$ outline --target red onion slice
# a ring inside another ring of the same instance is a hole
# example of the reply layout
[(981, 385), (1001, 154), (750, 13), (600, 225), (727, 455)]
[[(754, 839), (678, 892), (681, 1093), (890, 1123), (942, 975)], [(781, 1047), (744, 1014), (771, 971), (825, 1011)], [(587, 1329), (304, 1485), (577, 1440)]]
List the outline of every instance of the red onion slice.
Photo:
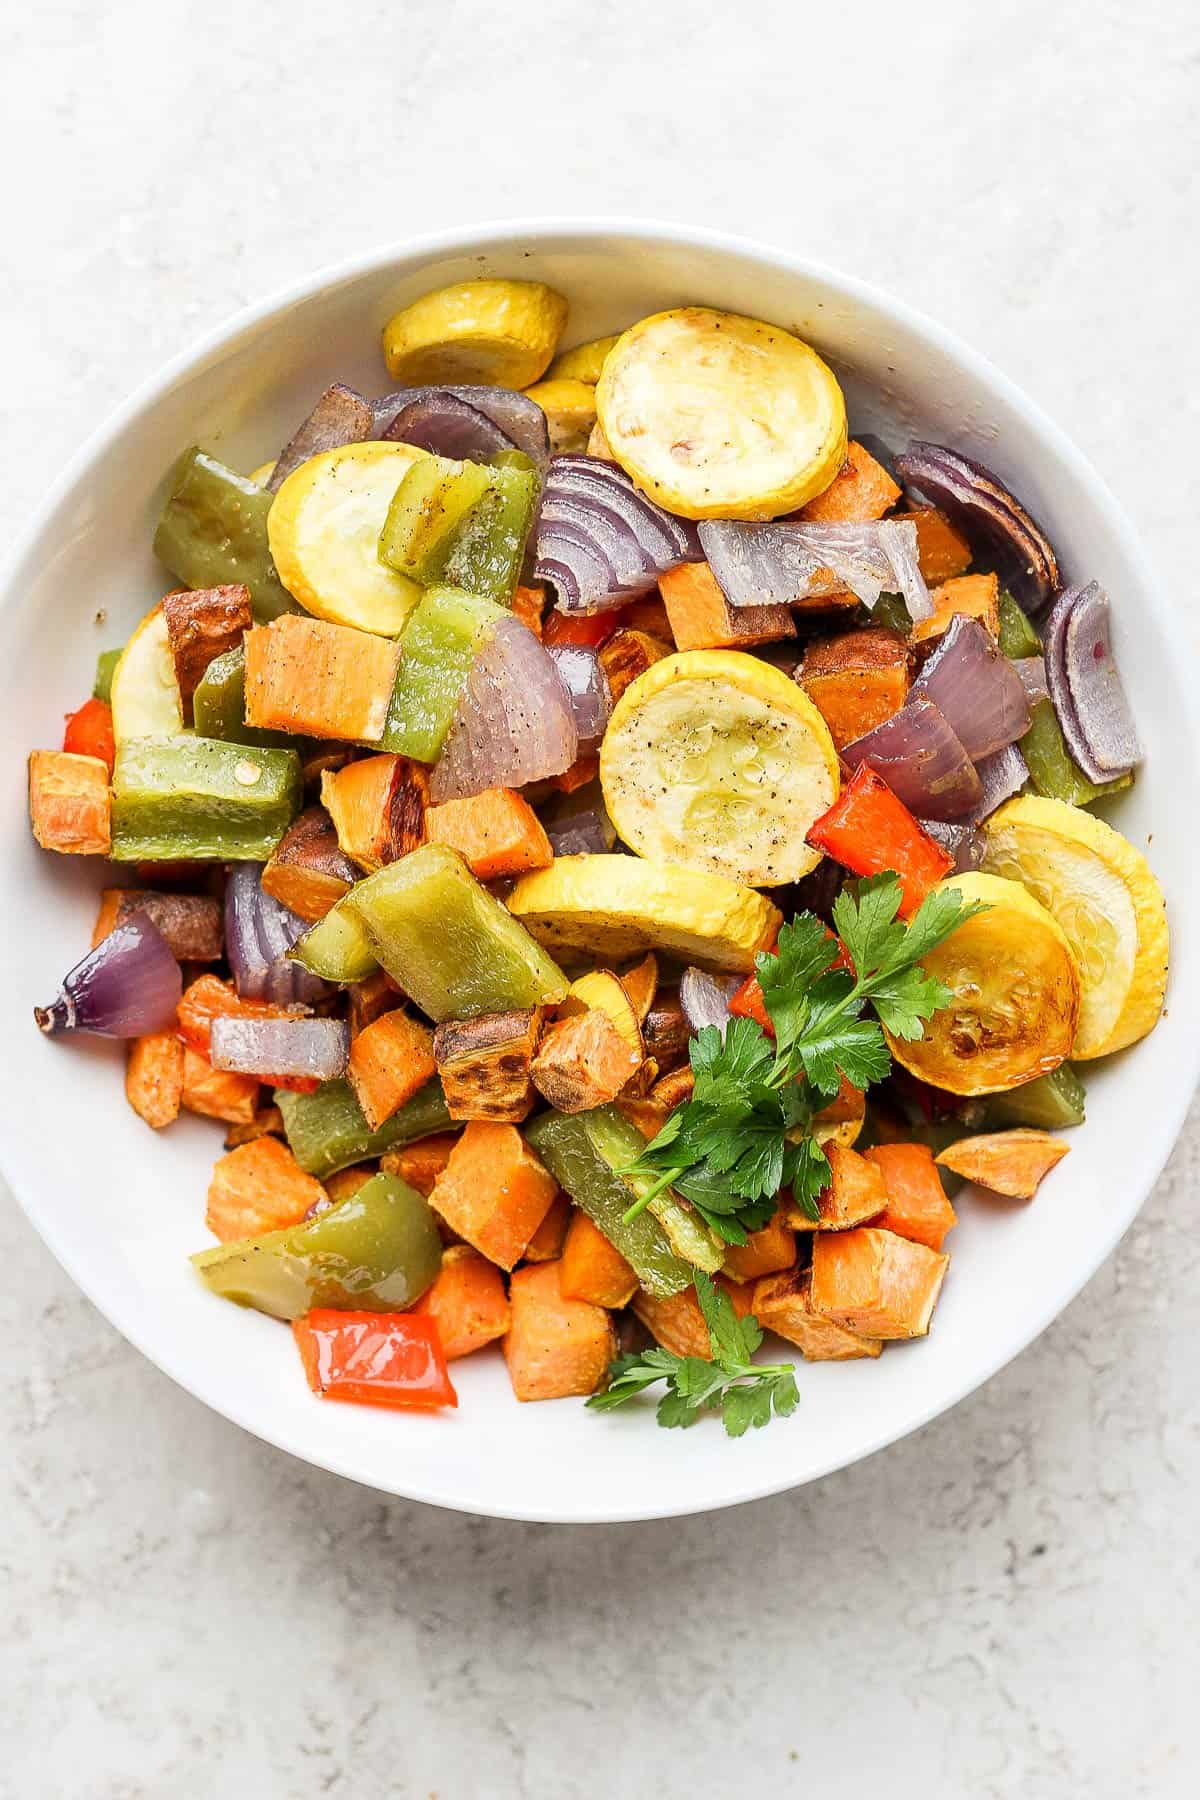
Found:
[(944, 446), (916, 440), (895, 462), (904, 485), (918, 490), (948, 515), (977, 553), (990, 556), (1005, 588), (1027, 609), (1038, 609), (1058, 586), (1059, 572), (1055, 554), (1043, 531), (1017, 498), (984, 466)]
[(615, 843), (615, 831), (606, 814), (597, 808), (589, 808), (557, 821), (544, 821), (546, 833), (556, 857), (589, 854), (605, 854), (612, 851)]
[(1022, 681), (987, 629), (972, 617), (957, 614), (913, 685), (910, 696), (928, 698), (938, 707), (974, 761), (987, 757), (1021, 737), (1030, 726), (1029, 704)]
[(221, 1016), (211, 1022), (210, 1059), (215, 1068), (249, 1075), (332, 1080), (344, 1074), (350, 1046), (350, 1028), (344, 1021), (325, 1018), (303, 1019), (242, 1019)]
[(312, 411), (283, 449), (266, 484), (268, 491), (276, 492), (286, 478), (305, 461), (318, 454), (371, 438), (374, 431), (374, 411), (370, 403), (354, 390), (336, 382), (326, 390)]
[(855, 524), (810, 524), (790, 520), (758, 525), (734, 521), (703, 521), (699, 527), (700, 544), (730, 605), (791, 604), (827, 592), (829, 571), (868, 608), (874, 607), (884, 591), (901, 593), (913, 621), (930, 616), (933, 610), (918, 561), (916, 526), (908, 520), (886, 520)]
[(867, 762), (888, 784), (893, 791), (918, 818), (950, 821), (965, 818), (980, 804), (983, 796), (981, 780), (966, 750), (938, 707), (927, 698), (910, 698), (899, 712), (841, 750), (842, 758), (852, 770)]
[(596, 650), (588, 647), (569, 645), (547, 646), (547, 652), (555, 664), (569, 696), (577, 732), (579, 753), (592, 751), (603, 736), (613, 708), (612, 695), (607, 676)]
[(920, 823), (925, 832), (955, 858), (955, 873), (967, 873), (979, 868), (985, 852), (984, 835), (974, 823), (966, 822), (952, 824), (937, 820), (921, 819)]
[(1108, 629), (1108, 597), (1096, 582), (1083, 589), (1065, 589), (1056, 599), (1045, 624), (1044, 647), (1047, 684), (1055, 712), (1072, 757), (1088, 780), (1099, 786), (1130, 770), (1141, 756), (1132, 715), (1112, 655)]
[(560, 610), (571, 614), (610, 609), (652, 589), (661, 574), (683, 562), (703, 559), (698, 537), (691, 523), (675, 519), (638, 492), (621, 469), (596, 457), (566, 456), (553, 458), (547, 473), (534, 539), (534, 579), (552, 584)]
[(564, 772), (577, 759), (578, 739), (571, 698), (553, 659), (537, 637), (514, 617), (500, 620), (475, 655), (439, 760), (430, 774), (430, 799), (435, 803), (472, 796), (497, 785), (514, 788)]
[[(475, 460), (514, 448), (523, 452), (542, 471), (550, 460), (548, 428), (543, 409), (525, 395), (506, 389), (470, 384), (444, 388), (425, 386), (395, 391), (374, 401), (375, 435), (385, 439), (422, 442), (408, 435), (408, 428), (445, 433), (443, 441), (473, 447), (445, 448), (422, 443), (422, 447), (435, 449), (437, 454)], [(432, 399), (436, 404), (421, 415), (412, 413), (408, 425), (397, 428), (401, 412)], [(448, 398), (460, 404), (451, 408), (440, 403)], [(460, 409), (469, 408), (473, 419)], [(466, 436), (469, 427), (474, 436)]]
[(1047, 672), (1044, 656), (1032, 656), (1014, 660), (1012, 665), (1022, 683), (1028, 703), (1032, 707), (1038, 700), (1048, 698)]
[(237, 990), (242, 997), (266, 999), (279, 1005), (299, 1004), (314, 1005), (336, 993), (336, 989), (288, 958), (288, 953), (311, 925), (261, 889), (262, 864), (242, 862), (233, 865), (226, 885), (225, 904), (226, 952)]
[(65, 975), (60, 991), (48, 1007), (34, 1009), (38, 1026), (47, 1036), (77, 1030), (126, 1040), (172, 1027), (182, 992), (181, 971), (162, 934), (144, 914), (134, 914), (110, 933)]
[(690, 965), (681, 976), (679, 987), (680, 1005), (691, 1031), (697, 1033), (709, 1026), (716, 1026), (723, 1036), (730, 1017), (729, 1002), (741, 983), (738, 977), (717, 977)]
[(1030, 778), (1028, 767), (1020, 750), (1014, 742), (978, 760), (976, 767), (983, 791), (981, 800), (970, 816), (971, 821), (978, 826), (1004, 802), (1019, 792)]

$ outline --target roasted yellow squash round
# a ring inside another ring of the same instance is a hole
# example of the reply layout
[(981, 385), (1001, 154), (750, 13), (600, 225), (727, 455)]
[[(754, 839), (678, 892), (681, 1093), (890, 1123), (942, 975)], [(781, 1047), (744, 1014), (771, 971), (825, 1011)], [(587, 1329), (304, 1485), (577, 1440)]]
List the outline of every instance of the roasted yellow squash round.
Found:
[(588, 341), (556, 357), (547, 372), (548, 379), (575, 379), (594, 386), (598, 381), (608, 354), (618, 341), (619, 334)]
[(1080, 1010), (1080, 980), (1068, 938), (1054, 917), (1019, 883), (983, 872), (950, 877), (942, 886), (956, 888), (964, 900), (983, 902), (988, 909), (965, 921), (923, 961), (923, 967), (950, 989), (949, 1003), (926, 1024), (922, 1038), (907, 1043), (885, 1033), (894, 1059), (919, 1078), (962, 1096), (1004, 1091), (1056, 1068), (1072, 1051)]
[(608, 812), (622, 840), (640, 855), (700, 869), (757, 887), (795, 881), (816, 867), (822, 856), (805, 841), (810, 828), (834, 801), (839, 790), (839, 761), (824, 718), (796, 683), (762, 660), (737, 651), (702, 650), (671, 655), (655, 663), (626, 689), (613, 712), (601, 748), (600, 773)]
[(163, 609), (160, 603), (145, 616), (131, 635), (114, 669), (110, 691), (114, 740), (119, 743), (130, 738), (177, 735), (183, 728), (182, 702)]
[(392, 317), (383, 331), (383, 347), (389, 373), (395, 381), (414, 385), (426, 383), (489, 384), (523, 389), (539, 379), (549, 365), (566, 320), (567, 304), (562, 296), (543, 283), (482, 278), (459, 283), (428, 293)]
[(846, 411), (842, 391), (833, 373), (813, 349), (783, 328), (739, 315), (690, 306), (647, 317), (626, 331), (606, 358), (597, 388), (598, 419), (615, 458), (640, 488), (669, 511), (688, 518), (770, 519), (794, 510), (829, 486), (845, 460), (847, 445)]
[(526, 395), (541, 407), (546, 417), (552, 454), (582, 454), (586, 451), (589, 437), (596, 422), (595, 387), (574, 378), (548, 378), (525, 389)]
[(1163, 892), (1143, 856), (1121, 834), (1099, 818), (1057, 799), (1033, 797), (1017, 799), (1000, 808), (986, 824), (984, 869), (1020, 882), (1050, 911), (1066, 933), (1080, 970), (1081, 1002), (1078, 1030), (1071, 1054), (1074, 1059), (1091, 1059), (1122, 1049), (1149, 1033), (1161, 1014), (1167, 976), (1169, 939)]

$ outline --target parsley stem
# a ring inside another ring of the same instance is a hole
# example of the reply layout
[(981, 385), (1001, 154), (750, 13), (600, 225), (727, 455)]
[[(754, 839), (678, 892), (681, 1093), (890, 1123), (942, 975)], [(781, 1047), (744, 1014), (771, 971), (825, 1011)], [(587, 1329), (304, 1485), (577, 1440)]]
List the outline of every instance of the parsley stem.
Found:
[(627, 1224), (633, 1222), (655, 1198), (671, 1186), (673, 1182), (686, 1173), (689, 1165), (680, 1165), (667, 1171), (643, 1194), (635, 1202), (622, 1216), (622, 1222)]

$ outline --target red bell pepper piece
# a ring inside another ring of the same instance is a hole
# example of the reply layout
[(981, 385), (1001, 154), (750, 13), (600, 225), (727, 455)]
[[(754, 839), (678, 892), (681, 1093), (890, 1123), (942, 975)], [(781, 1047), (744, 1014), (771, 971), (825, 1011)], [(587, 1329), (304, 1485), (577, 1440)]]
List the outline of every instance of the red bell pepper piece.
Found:
[(430, 1316), (317, 1309), (293, 1321), (292, 1328), (312, 1391), (325, 1398), (398, 1409), (430, 1409), (457, 1405), (457, 1394), (450, 1380), (436, 1324)]
[(769, 1036), (774, 1037), (775, 1030), (766, 1008), (763, 992), (757, 976), (749, 976), (729, 999), (729, 1010), (732, 1016), (753, 1019)]
[(902, 885), (901, 917), (910, 917), (937, 883), (953, 868), (953, 858), (922, 829), (918, 822), (877, 772), (864, 763), (860, 766), (833, 805), (810, 829), (807, 842), (862, 877), (894, 870)]
[(620, 629), (621, 613), (619, 608), (595, 614), (570, 615), (553, 608), (544, 619), (542, 637), (545, 646), (572, 645), (598, 649)]
[(111, 707), (103, 701), (94, 697), (87, 700), (82, 707), (72, 714), (67, 715), (62, 750), (70, 753), (94, 757), (106, 763), (111, 778), (115, 759), (115, 743)]

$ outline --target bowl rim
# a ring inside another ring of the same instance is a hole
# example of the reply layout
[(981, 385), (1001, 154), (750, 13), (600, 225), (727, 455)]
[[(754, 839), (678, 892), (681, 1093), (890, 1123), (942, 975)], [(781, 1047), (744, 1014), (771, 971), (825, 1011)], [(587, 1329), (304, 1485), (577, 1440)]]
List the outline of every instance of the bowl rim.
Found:
[[(1131, 518), (1088, 458), (1037, 402), (986, 357), (936, 319), (878, 286), (822, 261), (745, 236), (704, 226), (625, 215), (534, 215), (463, 224), (377, 244), (291, 281), (211, 327), (138, 384), (83, 441), (48, 487), (0, 570), (0, 624), (8, 613), (16, 573), (52, 516), (90, 467), (137, 416), (153, 407), (180, 378), (199, 372), (264, 322), (326, 289), (342, 287), (395, 263), (500, 249), (519, 239), (601, 239), (605, 236), (719, 250), (733, 256), (760, 260), (887, 314), (951, 354), (971, 377), (998, 394), (1038, 432), (1050, 455), (1062, 462), (1106, 509), (1115, 535), (1145, 569), (1156, 620), (1166, 626), (1161, 583)], [(1156, 1129), (1143, 1131), (1142, 1174), (1109, 1230), (1098, 1233), (1057, 1298), (965, 1379), (951, 1382), (929, 1406), (878, 1432), (849, 1459), (836, 1453), (797, 1478), (792, 1474), (751, 1482), (737, 1497), (698, 1497), (684, 1505), (538, 1511), (483, 1504), (414, 1480), (385, 1488), (354, 1471), (339, 1454), (316, 1453), (284, 1431), (269, 1429), (208, 1389), (203, 1369), (182, 1368), (168, 1350), (148, 1344), (138, 1322), (98, 1295), (79, 1267), (68, 1235), (39, 1217), (38, 1198), (10, 1162), (4, 1136), (0, 1134), (0, 1169), (34, 1231), (78, 1288), (127, 1342), (184, 1391), (248, 1433), (307, 1463), (376, 1491), (458, 1512), (529, 1522), (560, 1524), (611, 1524), (687, 1516), (739, 1506), (805, 1485), (873, 1456), (949, 1411), (1032, 1345), (1087, 1285), (1139, 1214), (1176, 1143), (1200, 1077), (1200, 1034), (1196, 1035), (1172, 1105), (1155, 1110)], [(1184, 683), (1185, 721), (1200, 763), (1200, 695)]]

